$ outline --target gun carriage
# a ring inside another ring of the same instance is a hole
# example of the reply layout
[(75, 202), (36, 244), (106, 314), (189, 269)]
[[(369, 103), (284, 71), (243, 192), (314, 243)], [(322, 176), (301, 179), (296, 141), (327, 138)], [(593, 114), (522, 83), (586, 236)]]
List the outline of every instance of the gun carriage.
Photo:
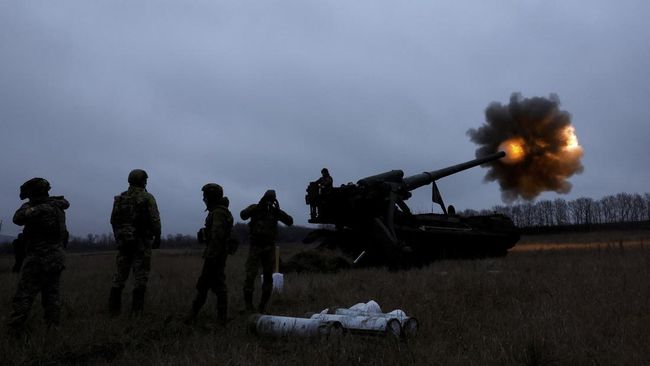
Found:
[[(506, 255), (508, 249), (512, 248), (521, 236), (509, 217), (499, 214), (472, 216), (458, 216), (452, 208), (446, 208), (436, 184), (437, 180), (482, 164), (493, 162), (505, 156), (504, 151), (437, 170), (404, 177), (403, 170), (393, 170), (364, 178), (356, 182), (323, 190), (313, 181), (307, 189), (306, 203), (311, 206), (309, 223), (324, 225), (309, 234), (305, 242), (312, 242), (319, 238), (324, 238), (320, 246), (339, 249), (356, 259), (355, 263), (366, 265), (384, 265), (399, 267), (423, 265), (440, 258), (470, 258)], [(413, 190), (428, 185), (432, 186), (432, 201), (441, 205), (442, 213), (413, 214), (406, 203)]]

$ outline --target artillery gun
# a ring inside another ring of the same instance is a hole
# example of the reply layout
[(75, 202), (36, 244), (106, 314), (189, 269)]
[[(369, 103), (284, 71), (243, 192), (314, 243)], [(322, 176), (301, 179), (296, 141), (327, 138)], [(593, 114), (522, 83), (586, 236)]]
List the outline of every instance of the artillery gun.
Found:
[[(338, 187), (322, 188), (312, 181), (307, 188), (306, 202), (311, 208), (309, 223), (322, 224), (321, 228), (310, 233), (303, 242), (309, 243), (323, 237), (321, 247), (341, 249), (359, 265), (385, 265), (396, 268), (424, 265), (436, 259), (447, 258), (468, 258), (504, 256), (520, 238), (519, 232), (510, 218), (500, 214), (473, 216), (458, 216), (452, 206), (446, 208), (436, 184), (437, 180), (479, 165), (495, 161), (505, 156), (504, 151), (441, 169), (405, 177), (402, 170), (393, 170), (361, 179), (355, 184), (351, 183)], [(405, 202), (411, 197), (411, 191), (427, 185), (432, 185), (432, 201), (440, 205), (443, 213), (413, 214)]]

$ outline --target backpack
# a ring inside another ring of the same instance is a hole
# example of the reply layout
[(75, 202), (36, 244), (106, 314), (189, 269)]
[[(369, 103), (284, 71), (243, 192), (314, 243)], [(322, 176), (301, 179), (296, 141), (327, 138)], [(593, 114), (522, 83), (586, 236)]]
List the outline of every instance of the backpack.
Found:
[(145, 202), (140, 199), (137, 195), (130, 195), (125, 192), (120, 195), (114, 197), (114, 203), (111, 223), (113, 224), (115, 239), (119, 244), (130, 244), (135, 242), (137, 238), (142, 235), (144, 218), (146, 217), (146, 207)]
[(66, 220), (64, 210), (57, 202), (58, 197), (49, 197), (51, 198), (40, 206), (43, 213), (40, 217), (40, 221), (39, 228), (40, 234), (44, 236), (46, 240), (60, 242), (65, 248), (67, 245), (69, 236), (66, 225)]

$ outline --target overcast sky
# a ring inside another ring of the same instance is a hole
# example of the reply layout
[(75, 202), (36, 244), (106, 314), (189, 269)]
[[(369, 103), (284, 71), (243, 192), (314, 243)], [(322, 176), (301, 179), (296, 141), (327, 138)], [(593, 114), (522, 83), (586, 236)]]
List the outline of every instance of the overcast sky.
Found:
[[(494, 1), (307, 1), (0, 1), (0, 219), (4, 220), (3, 233), (14, 235), (21, 229), (10, 222), (20, 203), (17, 190), (24, 181), (37, 176), (50, 180), (52, 193), (69, 198), (68, 226), (73, 235), (110, 232), (109, 218), (114, 195), (126, 189), (129, 170), (142, 167), (150, 174), (148, 189), (158, 200), (164, 233), (195, 233), (205, 219), (200, 187), (209, 181), (222, 184), (236, 218), (243, 207), (257, 201), (266, 189), (276, 189), (281, 206), (300, 224), (306, 224), (309, 209), (304, 203), (305, 186), (327, 166), (337, 185), (391, 169), (402, 169), (409, 175), (473, 159), (476, 147), (465, 133), (484, 124), (484, 110), (493, 100), (506, 104), (514, 91), (528, 97), (558, 94), (563, 109), (571, 113), (579, 142), (584, 148), (584, 173), (570, 178), (574, 190), (562, 198), (595, 197), (622, 192), (650, 192), (650, 1), (540, 1), (524, 0)], [(438, 181), (444, 198), (459, 209), (491, 207), (502, 202), (497, 183), (483, 183), (484, 169), (476, 168)], [(430, 190), (423, 188), (408, 202), (415, 211), (431, 210)], [(540, 199), (561, 197), (555, 193), (546, 193)]]

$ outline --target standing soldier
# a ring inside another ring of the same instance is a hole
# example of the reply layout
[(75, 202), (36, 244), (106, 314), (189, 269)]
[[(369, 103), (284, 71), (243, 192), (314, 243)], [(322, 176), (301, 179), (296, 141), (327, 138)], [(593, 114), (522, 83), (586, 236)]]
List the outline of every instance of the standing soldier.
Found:
[(151, 264), (151, 250), (160, 247), (161, 226), (158, 208), (154, 196), (147, 192), (146, 188), (148, 175), (144, 170), (136, 169), (130, 172), (128, 179), (129, 186), (128, 190), (114, 197), (114, 203), (110, 221), (112, 226), (117, 245), (118, 253), (116, 260), (116, 271), (114, 275), (109, 300), (109, 311), (112, 317), (121, 313), (121, 295), (130, 271), (133, 268), (134, 280), (134, 285), (131, 311), (133, 315), (141, 315), (143, 310), (145, 293)]
[(273, 282), (272, 278), (275, 248), (275, 242), (277, 235), (277, 225), (279, 221), (290, 227), (293, 223), (292, 217), (280, 209), (274, 190), (267, 190), (257, 205), (253, 204), (241, 211), (240, 216), (242, 220), (250, 219), (249, 226), (250, 232), (249, 236), (250, 240), (249, 254), (246, 263), (246, 275), (244, 285), (244, 298), (247, 311), (253, 311), (252, 301), (255, 281), (260, 264), (263, 269), (262, 293), (259, 305), (259, 312), (264, 313), (272, 292)]
[(316, 182), (318, 185), (320, 195), (321, 194), (329, 192), (329, 190), (331, 190), (333, 186), (333, 179), (330, 174), (327, 168), (323, 168), (321, 171), (321, 176)]
[(327, 168), (323, 168), (321, 171), (321, 177), (315, 181), (309, 183), (307, 190), (306, 202), (310, 207), (310, 215), (312, 220), (315, 220), (322, 215), (324, 201), (322, 196), (329, 194), (333, 187), (333, 180)]
[(201, 308), (206, 302), (208, 290), (212, 290), (217, 297), (217, 320), (219, 324), (225, 325), (227, 320), (227, 309), (228, 305), (227, 292), (227, 287), (225, 279), (225, 268), (227, 256), (232, 253), (231, 242), (231, 233), (233, 225), (233, 218), (228, 208), (229, 201), (223, 194), (223, 190), (221, 186), (215, 183), (210, 183), (202, 186), (203, 198), (208, 214), (205, 221), (205, 226), (198, 233), (197, 237), (199, 242), (206, 245), (203, 255), (204, 262), (201, 274), (196, 285), (197, 293), (185, 322), (191, 323), (195, 320)]
[(64, 268), (65, 255), (64, 248), (67, 243), (68, 235), (66, 227), (64, 210), (69, 207), (68, 201), (62, 196), (49, 196), (50, 185), (48, 181), (42, 178), (33, 178), (23, 184), (20, 188), (20, 200), (30, 199), (15, 212), (13, 221), (16, 225), (24, 226), (22, 237), (25, 250), (25, 257), (16, 293), (13, 300), (13, 310), (8, 323), (11, 331), (18, 335), (22, 332), (32, 304), (37, 293), (41, 293), (45, 321), (48, 327), (57, 326), (60, 321), (60, 279), (61, 273)]

